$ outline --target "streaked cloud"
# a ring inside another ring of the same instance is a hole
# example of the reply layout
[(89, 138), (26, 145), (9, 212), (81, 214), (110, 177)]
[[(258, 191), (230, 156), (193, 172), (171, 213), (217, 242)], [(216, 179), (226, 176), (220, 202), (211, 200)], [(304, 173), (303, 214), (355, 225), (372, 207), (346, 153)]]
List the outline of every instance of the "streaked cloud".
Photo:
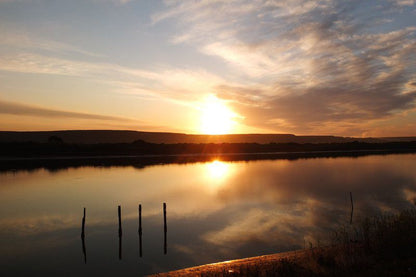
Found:
[(22, 131), (68, 129), (113, 129), (153, 131), (163, 131), (180, 132), (184, 130), (178, 129), (173, 126), (169, 126), (132, 118), (85, 112), (79, 112), (32, 105), (23, 103), (11, 102), (0, 100), (1, 130), (6, 131), (15, 128)]
[[(412, 84), (416, 78), (416, 25), (397, 22), (403, 10), (397, 10), (395, 6), (403, 6), (415, 10), (414, 1), (377, 1), (378, 5), (356, 1), (166, 1), (168, 10), (152, 17), (155, 23), (173, 20), (182, 32), (173, 38), (173, 42), (194, 45), (204, 54), (220, 58), (227, 63), (230, 69), (240, 74), (240, 80), (235, 87), (223, 82), (217, 89), (217, 96), (234, 101), (234, 108), (245, 116), (249, 125), (261, 126), (271, 130), (281, 130), (299, 133), (320, 133), (323, 125), (355, 126), (361, 133), (370, 127), (368, 123), (374, 120), (387, 119), (401, 111), (410, 111), (415, 107), (416, 89)], [(387, 17), (394, 18), (388, 21), (382, 21)]]
[(0, 28), (0, 46), (4, 46), (9, 48), (14, 52), (28, 51), (29, 50), (33, 51), (38, 50), (48, 51), (54, 53), (74, 53), (83, 55), (88, 56), (97, 57), (101, 57), (102, 55), (95, 53), (87, 51), (76, 46), (53, 40), (40, 38), (40, 37), (29, 34), (28, 33), (16, 30), (15, 32), (11, 33), (5, 28)]
[[(95, 0), (70, 4), (80, 7), (79, 22), (68, 24), (71, 18), (62, 14), (66, 7), (57, 4), (54, 10), (47, 8), (47, 3), (41, 0), (36, 5), (30, 1), (4, 3), (5, 8), (29, 18), (27, 22), (5, 17), (5, 24), (0, 29), (0, 70), (4, 76), (40, 76), (54, 80), (70, 77), (84, 82), (85, 91), (99, 98), (103, 94), (87, 91), (91, 87), (105, 90), (106, 96), (119, 97), (137, 101), (138, 111), (129, 113), (139, 117), (146, 117), (145, 111), (150, 110), (144, 105), (169, 102), (173, 110), (179, 111), (185, 105), (188, 111), (197, 107), (209, 93), (224, 100), (239, 117), (246, 130), (256, 129), (269, 132), (285, 132), (301, 134), (332, 134), (352, 136), (382, 133), (387, 129), (402, 130), (399, 134), (406, 134), (406, 128), (416, 126), (415, 105), (416, 99), (416, 26), (412, 20), (416, 12), (416, 5), (414, 0), (353, 1), (325, 0), (314, 1), (308, 0), (279, 1), (269, 0), (199, 0), (167, 0), (162, 3), (118, 0)], [(3, 98), (12, 101), (23, 99), (27, 89), (19, 83), (13, 91), (19, 93), (19, 97), (3, 96), (9, 94), (7, 86), (2, 87)], [(36, 8), (36, 19), (25, 12), (29, 7)], [(171, 125), (170, 118), (166, 119), (155, 125)], [(30, 29), (29, 22), (34, 22), (39, 28)], [(94, 13), (85, 8), (94, 6)], [(62, 82), (62, 88), (67, 89), (67, 83)], [(416, 135), (413, 131), (407, 131), (407, 135)]]
[(19, 53), (21, 54), (0, 56), (0, 70), (12, 72), (71, 76), (75, 76), (107, 83), (114, 86), (119, 93), (143, 95), (144, 96), (162, 96), (170, 99), (195, 100), (200, 96), (196, 95), (192, 95), (196, 90), (200, 94), (208, 94), (213, 92), (215, 87), (225, 81), (222, 78), (201, 69), (194, 70), (177, 68), (161, 67), (152, 71), (126, 67), (115, 64), (79, 61), (53, 57), (29, 53)]
[(402, 6), (411, 6), (415, 4), (415, 0), (396, 0), (394, 1), (397, 5)]
[(35, 106), (23, 104), (4, 101), (0, 101), (0, 114), (21, 115), (26, 116), (65, 118), (90, 119), (99, 120), (122, 121), (133, 121), (130, 119), (119, 117), (94, 114), (78, 112), (69, 111), (65, 111)]

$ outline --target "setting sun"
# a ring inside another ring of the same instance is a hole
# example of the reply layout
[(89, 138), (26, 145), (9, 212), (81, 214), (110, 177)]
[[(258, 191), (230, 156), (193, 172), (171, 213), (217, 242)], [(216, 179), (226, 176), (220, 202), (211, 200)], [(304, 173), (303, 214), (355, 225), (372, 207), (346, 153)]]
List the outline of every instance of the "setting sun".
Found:
[(201, 126), (201, 132), (205, 134), (226, 134), (232, 131), (233, 126), (235, 123), (232, 119), (237, 116), (228, 108), (224, 102), (214, 96), (209, 96), (205, 101), (202, 107)]

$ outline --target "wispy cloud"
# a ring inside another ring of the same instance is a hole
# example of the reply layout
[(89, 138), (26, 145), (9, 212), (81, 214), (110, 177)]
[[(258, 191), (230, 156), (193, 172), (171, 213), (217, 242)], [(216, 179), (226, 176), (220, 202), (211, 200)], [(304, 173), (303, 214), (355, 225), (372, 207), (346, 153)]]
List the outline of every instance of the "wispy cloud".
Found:
[(370, 121), (389, 118), (395, 114), (414, 108), (416, 97), (416, 88), (412, 84), (416, 78), (416, 26), (409, 25), (403, 26), (393, 25), (394, 21), (379, 21), (387, 16), (398, 18), (403, 10), (396, 10), (395, 6), (413, 6), (415, 1), (378, 1), (378, 5), (368, 5), (360, 1), (252, 1), (166, 1), (167, 11), (154, 15), (152, 20), (156, 24), (171, 19), (182, 32), (172, 38), (174, 43), (186, 43), (199, 49), (201, 53), (220, 58), (228, 64), (232, 70), (240, 74), (240, 81), (233, 80), (237, 86), (224, 83), (217, 87), (217, 96), (233, 101), (235, 110), (246, 116), (246, 124), (277, 130), (311, 133), (319, 133), (323, 125), (334, 126), (347, 126), (345, 130), (357, 129), (364, 133)]
[(215, 87), (224, 82), (223, 78), (202, 69), (187, 69), (175, 68), (167, 66), (159, 66), (152, 70), (137, 69), (116, 64), (95, 62), (87, 62), (47, 56), (30, 53), (11, 54), (0, 56), (0, 70), (14, 72), (37, 74), (44, 74), (70, 76), (76, 76), (105, 83), (111, 86), (119, 93), (140, 95), (146, 97), (162, 97), (169, 99), (187, 101), (195, 101), (201, 98), (201, 94), (209, 94), (215, 92)]
[(416, 1), (415, 3), (415, 0), (394, 0), (393, 2), (400, 6), (410, 6), (415, 5)]
[[(156, 102), (160, 100), (193, 107), (207, 94), (214, 94), (227, 101), (234, 111), (242, 116), (245, 125), (274, 132), (313, 133), (326, 133), (356, 135), (372, 133), (372, 128), (384, 129), (383, 124), (398, 124), (403, 130), (415, 122), (416, 86), (416, 27), (410, 19), (410, 14), (414, 15), (416, 8), (414, 0), (352, 1), (330, 0), (279, 0), (165, 0), (164, 8), (151, 16), (146, 32), (152, 33), (152, 43), (160, 43), (162, 51), (171, 50), (177, 57), (167, 59), (165, 63), (149, 61), (132, 53), (130, 63), (116, 56), (119, 49), (133, 49), (116, 40), (111, 44), (115, 51), (105, 50), (106, 56), (92, 50), (101, 48), (82, 49), (73, 39), (73, 44), (54, 40), (60, 36), (46, 37), (20, 29), (11, 31), (7, 26), (20, 26), (16, 22), (0, 29), (0, 71), (49, 75), (76, 76), (89, 83), (96, 82), (116, 94), (133, 95), (138, 99)], [(122, 12), (130, 1), (121, 0), (91, 0), (94, 4), (113, 3)], [(189, 57), (180, 58), (189, 47), (195, 49)], [(155, 46), (155, 51), (144, 48), (147, 55), (159, 55)], [(82, 45), (94, 45), (93, 38)], [(150, 11), (160, 6), (146, 7)], [(129, 19), (121, 24), (136, 22)], [(74, 32), (80, 31), (74, 25)], [(125, 33), (128, 38), (133, 33)]]
[(15, 30), (12, 34), (8, 29), (0, 27), (0, 46), (4, 46), (7, 47), (14, 52), (21, 51), (38, 51), (36, 50), (46, 51), (54, 53), (73, 53), (80, 54), (85, 56), (98, 57), (103, 57), (100, 54), (87, 51), (76, 46), (65, 43), (58, 41), (47, 39), (41, 38), (21, 31)]
[(45, 117), (62, 118), (90, 119), (98, 120), (111, 121), (134, 121), (131, 119), (120, 117), (111, 116), (95, 114), (87, 113), (80, 112), (66, 111), (35, 106), (11, 102), (3, 101), (0, 100), (0, 114), (5, 114), (27, 116)]

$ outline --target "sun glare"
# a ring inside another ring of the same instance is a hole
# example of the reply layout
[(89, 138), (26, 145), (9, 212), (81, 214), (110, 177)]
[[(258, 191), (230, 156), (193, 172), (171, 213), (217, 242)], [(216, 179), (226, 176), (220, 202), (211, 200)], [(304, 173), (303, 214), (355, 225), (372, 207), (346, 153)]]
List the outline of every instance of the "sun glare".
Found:
[(229, 171), (229, 165), (226, 163), (216, 160), (212, 162), (207, 164), (206, 165), (208, 171), (208, 175), (213, 179), (221, 179), (225, 177)]
[(224, 134), (231, 133), (234, 123), (233, 118), (237, 116), (229, 109), (223, 101), (214, 96), (209, 96), (205, 101), (202, 107), (201, 126), (201, 132), (205, 134), (210, 134), (214, 135), (219, 134)]

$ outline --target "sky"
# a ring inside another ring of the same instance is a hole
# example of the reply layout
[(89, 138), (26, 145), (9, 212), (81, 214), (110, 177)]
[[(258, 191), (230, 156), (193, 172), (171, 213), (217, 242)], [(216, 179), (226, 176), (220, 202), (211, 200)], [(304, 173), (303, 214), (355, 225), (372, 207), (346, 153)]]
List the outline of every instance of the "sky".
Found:
[(416, 0), (349, 1), (329, 0), (316, 1), (288, 0), (204, 0), (200, 1), (174, 0), (159, 1), (155, 0), (0, 0), (0, 130), (37, 130), (106, 129), (200, 133), (290, 133), (299, 135), (378, 136), (416, 136)]

